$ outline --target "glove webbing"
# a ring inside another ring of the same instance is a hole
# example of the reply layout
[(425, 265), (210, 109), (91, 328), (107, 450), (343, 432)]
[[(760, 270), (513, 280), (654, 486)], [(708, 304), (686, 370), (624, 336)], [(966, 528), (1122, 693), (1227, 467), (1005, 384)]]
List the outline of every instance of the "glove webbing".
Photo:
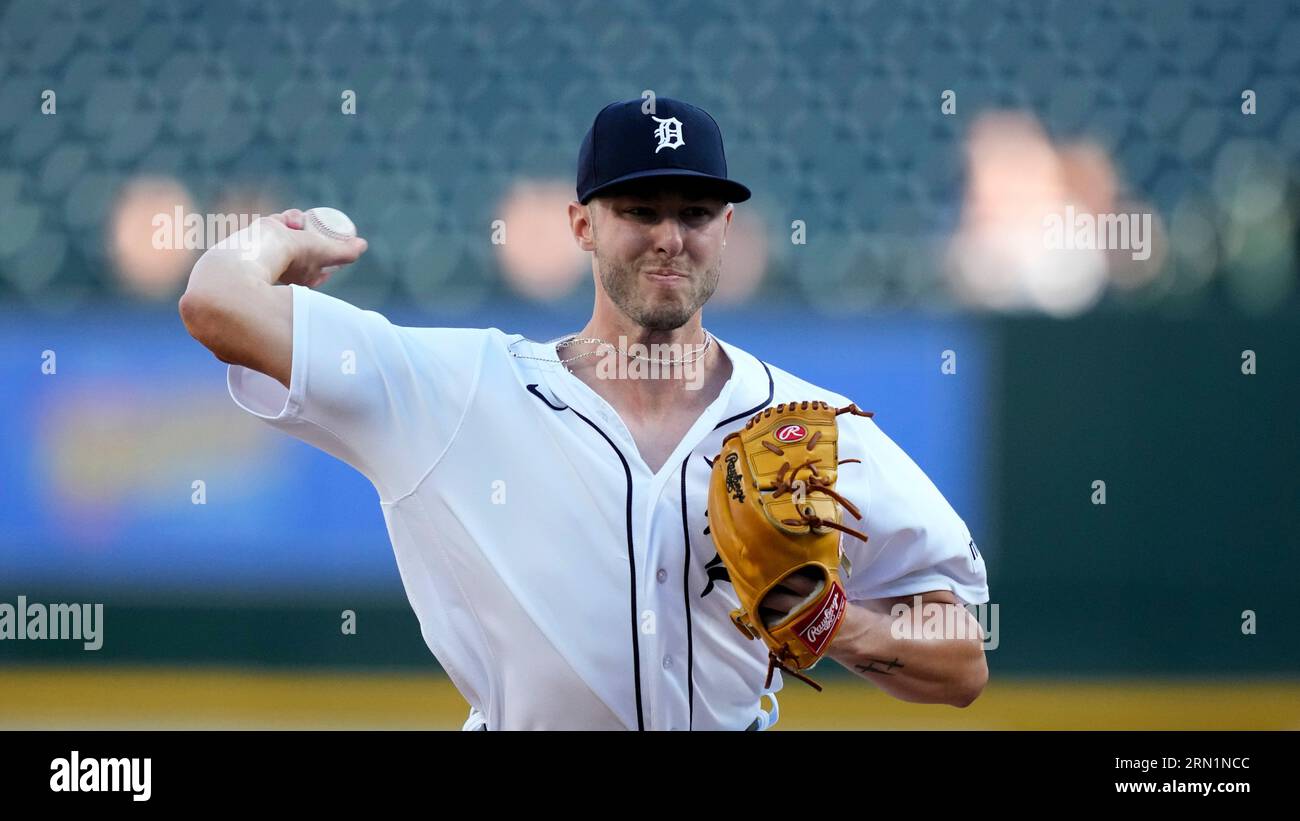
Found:
[[(792, 479), (802, 468), (807, 467), (813, 474), (806, 480), (807, 492), (819, 491), (829, 496), (844, 507), (857, 519), (862, 519), (861, 514), (855, 505), (835, 490), (817, 470), (816, 464), (820, 459), (807, 460), (792, 470), (787, 478), (786, 471), (791, 467), (789, 462), (783, 463), (777, 474), (772, 490), (772, 497), (776, 498), (787, 492), (793, 493), (795, 489)], [(803, 509), (799, 509), (800, 519), (782, 519), (782, 524), (793, 525), (806, 524), (813, 528), (820, 527), (830, 527), (855, 536), (865, 542), (868, 537), (858, 531), (831, 520), (825, 520)], [(861, 463), (860, 458), (838, 460), (837, 466), (847, 463)], [(820, 431), (815, 434), (810, 442), (809, 449), (820, 435)]]

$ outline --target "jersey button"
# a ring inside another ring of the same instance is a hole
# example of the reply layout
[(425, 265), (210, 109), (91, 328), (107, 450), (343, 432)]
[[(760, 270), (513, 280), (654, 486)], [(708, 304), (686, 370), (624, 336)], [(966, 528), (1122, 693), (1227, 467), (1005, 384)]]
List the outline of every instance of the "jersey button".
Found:
[(666, 569), (660, 568), (657, 572), (656, 576), (657, 580), (660, 584), (665, 583), (668, 575)]
[(664, 656), (662, 662), (663, 669), (668, 670), (672, 668), (673, 664), (671, 656)]

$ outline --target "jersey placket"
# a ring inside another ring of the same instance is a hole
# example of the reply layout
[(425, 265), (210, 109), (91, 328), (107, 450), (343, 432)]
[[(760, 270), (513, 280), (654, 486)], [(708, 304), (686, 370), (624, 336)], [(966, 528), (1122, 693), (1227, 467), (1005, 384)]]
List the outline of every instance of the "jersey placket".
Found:
[(680, 489), (682, 462), (694, 458), (695, 449), (711, 435), (729, 400), (733, 382), (729, 382), (686, 434), (658, 474), (651, 476), (642, 463), (643, 472), (634, 479), (635, 495), (644, 499), (643, 516), (637, 531), (640, 588), (643, 605), (641, 609), (643, 670), (653, 675), (650, 704), (654, 727), (658, 729), (688, 729), (690, 725), (689, 615), (684, 597), (682, 571), (688, 547), (684, 542)]
[(609, 436), (629, 465), (632, 480), (633, 544), (639, 660), (643, 718), (647, 729), (688, 729), (690, 721), (687, 612), (682, 587), (681, 568), (685, 560), (680, 503), (675, 494), (683, 460), (693, 457), (694, 449), (710, 436), (727, 406), (737, 380), (732, 378), (691, 427), (657, 474), (650, 472), (628, 428), (611, 404), (575, 376), (555, 373), (547, 375), (552, 388), (561, 399), (596, 424)]

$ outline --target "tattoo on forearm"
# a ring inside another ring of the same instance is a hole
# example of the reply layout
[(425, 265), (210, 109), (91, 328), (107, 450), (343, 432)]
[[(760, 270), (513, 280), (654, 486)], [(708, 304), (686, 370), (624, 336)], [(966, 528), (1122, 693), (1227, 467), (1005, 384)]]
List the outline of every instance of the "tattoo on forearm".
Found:
[[(892, 671), (895, 667), (900, 669), (905, 666), (900, 662), (896, 656), (892, 661), (888, 661), (867, 657), (868, 664), (856, 664), (855, 668), (863, 673), (879, 673), (885, 675), (892, 675)], [(877, 667), (877, 664), (886, 665), (884, 669)]]

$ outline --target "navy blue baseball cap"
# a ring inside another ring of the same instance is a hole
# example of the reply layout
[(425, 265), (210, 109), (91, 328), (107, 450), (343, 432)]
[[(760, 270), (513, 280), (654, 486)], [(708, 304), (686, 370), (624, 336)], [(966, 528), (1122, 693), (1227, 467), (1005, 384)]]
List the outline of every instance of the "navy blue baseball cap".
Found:
[(719, 197), (736, 204), (750, 198), (751, 192), (746, 186), (727, 178), (727, 168), (721, 132), (714, 118), (701, 108), (667, 97), (655, 97), (653, 113), (642, 113), (643, 99), (637, 99), (611, 103), (599, 112), (583, 140), (578, 157), (576, 190), (578, 201), (585, 205), (594, 197), (628, 181), (651, 177), (680, 177), (700, 180), (716, 190)]

